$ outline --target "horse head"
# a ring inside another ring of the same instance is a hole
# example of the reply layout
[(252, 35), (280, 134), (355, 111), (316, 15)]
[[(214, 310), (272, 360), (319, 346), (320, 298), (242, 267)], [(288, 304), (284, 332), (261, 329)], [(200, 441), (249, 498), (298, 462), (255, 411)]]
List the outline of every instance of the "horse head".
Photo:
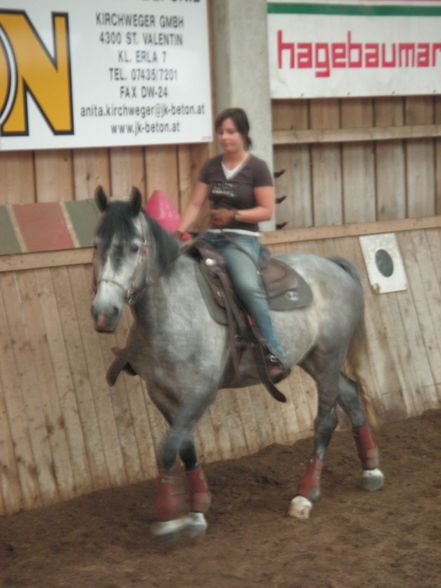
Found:
[(121, 317), (123, 308), (125, 303), (133, 303), (137, 295), (144, 287), (147, 281), (149, 247), (151, 238), (145, 216), (142, 210), (142, 199), (139, 190), (133, 188), (129, 201), (111, 201), (100, 185), (95, 192), (95, 202), (102, 215), (96, 231), (94, 263), (94, 283), (96, 291), (91, 310), (95, 323), (95, 327), (98, 331), (113, 332), (116, 328)]
[(94, 265), (94, 282), (96, 291), (91, 310), (96, 330), (104, 332), (114, 332), (121, 317), (125, 302), (133, 306), (151, 283), (155, 283), (168, 266), (179, 254), (179, 245), (175, 238), (161, 228), (154, 220), (147, 216), (142, 207), (142, 198), (139, 190), (133, 187), (128, 201), (110, 200), (100, 185), (95, 191), (95, 202), (102, 215), (96, 231)]

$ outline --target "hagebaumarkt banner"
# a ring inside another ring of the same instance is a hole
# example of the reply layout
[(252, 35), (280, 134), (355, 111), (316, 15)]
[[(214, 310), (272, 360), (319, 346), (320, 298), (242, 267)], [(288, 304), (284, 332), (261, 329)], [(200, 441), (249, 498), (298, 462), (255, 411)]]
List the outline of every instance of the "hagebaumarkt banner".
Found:
[(211, 102), (206, 0), (0, 0), (0, 149), (7, 150), (203, 142), (212, 140)]
[(441, 92), (441, 2), (434, 0), (427, 2), (370, 1), (361, 3), (352, 1), (326, 2), (311, 1), (295, 2), (291, 1), (268, 2), (269, 58), (270, 62), (271, 94), (273, 98), (300, 98), (429, 94)]

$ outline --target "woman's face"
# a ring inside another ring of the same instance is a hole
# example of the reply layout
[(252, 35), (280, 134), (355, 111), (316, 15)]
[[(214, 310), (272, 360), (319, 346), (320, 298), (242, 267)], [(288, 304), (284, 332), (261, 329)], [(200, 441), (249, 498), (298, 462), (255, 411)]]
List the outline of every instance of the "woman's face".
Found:
[(224, 152), (229, 153), (240, 151), (244, 149), (244, 141), (243, 137), (236, 127), (232, 119), (228, 118), (225, 119), (217, 130), (217, 135), (219, 143), (222, 148)]

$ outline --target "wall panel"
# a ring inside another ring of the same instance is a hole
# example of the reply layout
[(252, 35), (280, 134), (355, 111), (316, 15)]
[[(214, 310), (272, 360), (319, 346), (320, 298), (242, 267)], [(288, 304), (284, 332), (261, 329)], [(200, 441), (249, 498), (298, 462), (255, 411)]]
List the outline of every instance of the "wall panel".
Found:
[[(432, 139), (422, 140), (408, 141), (406, 145), (406, 170), (407, 192), (407, 216), (411, 217), (428, 216), (435, 213), (435, 167), (432, 163), (435, 155), (435, 146)], [(430, 124), (434, 122), (434, 105), (432, 97), (414, 97), (405, 99), (405, 123), (413, 125), (420, 124)]]
[[(166, 192), (174, 206), (179, 209), (179, 179), (178, 174), (177, 151), (176, 146), (152, 146), (145, 149), (146, 184), (147, 196), (149, 196), (156, 190), (162, 190)], [(167, 173), (163, 173), (166, 169)]]
[[(376, 217), (375, 194), (375, 167), (374, 146), (372, 142), (342, 145), (343, 187), (343, 198), (344, 222), (348, 223), (361, 222), (373, 222)], [(342, 101), (341, 108), (341, 126), (345, 128), (368, 127), (373, 126), (373, 105), (371, 100), (354, 99), (349, 101)]]
[[(421, 97), (351, 98), (339, 100), (293, 100), (273, 101), (273, 132), (275, 169), (286, 169), (285, 177), (278, 180), (277, 187), (287, 198), (280, 208), (288, 227), (377, 221), (392, 219), (425, 217), (440, 211), (441, 138), (440, 98), (432, 96)], [(303, 202), (311, 215), (298, 213), (298, 202)], [(311, 162), (308, 161), (307, 153), (311, 153)], [(309, 162), (310, 174), (305, 173)]]
[(109, 149), (102, 148), (100, 149), (80, 149), (73, 151), (73, 163), (74, 185), (75, 199), (80, 200), (93, 197), (95, 189), (98, 185), (102, 185), (108, 194), (110, 190), (110, 160)]
[[(276, 211), (276, 221), (280, 223), (287, 223), (285, 227), (290, 228), (313, 225), (313, 216), (311, 150), (309, 145), (295, 145), (291, 146), (282, 146), (275, 152), (274, 168), (276, 172), (285, 171), (275, 183), (277, 197), (287, 197)], [(274, 101), (273, 106), (273, 124), (274, 128), (288, 132), (294, 129), (307, 129), (309, 124), (309, 116), (308, 103), (305, 99), (298, 101)]]
[[(314, 216), (313, 222), (314, 226), (339, 224), (343, 223), (342, 174), (341, 149), (339, 145), (331, 144), (311, 146), (312, 172), (313, 208)], [(338, 100), (314, 100), (311, 104), (311, 129), (331, 129), (340, 127), (340, 113)]]
[(16, 204), (77, 200), (92, 198), (97, 185), (102, 185), (109, 194), (116, 197), (127, 198), (133, 185), (139, 188), (145, 200), (157, 189), (164, 190), (177, 209), (182, 211), (189, 199), (200, 168), (207, 157), (214, 153), (214, 145), (205, 144), (157, 146), (66, 150), (47, 150), (32, 152), (0, 152), (0, 173), (2, 180), (0, 188), (0, 204)]
[(36, 197), (36, 202), (50, 202), (68, 200), (74, 200), (74, 191), (73, 158), (72, 151), (68, 150), (41, 150), (34, 153), (35, 169), (35, 175)]
[[(434, 156), (435, 176), (435, 214), (441, 214), (441, 139), (437, 139), (435, 142), (435, 152)], [(435, 111), (434, 118), (435, 116), (435, 124), (441, 125), (441, 96), (437, 96), (434, 101)]]
[(0, 152), (0, 202), (13, 204), (16, 203), (32, 203), (37, 201), (35, 180), (34, 161), (34, 156), (33, 152), (27, 151), (22, 152)]

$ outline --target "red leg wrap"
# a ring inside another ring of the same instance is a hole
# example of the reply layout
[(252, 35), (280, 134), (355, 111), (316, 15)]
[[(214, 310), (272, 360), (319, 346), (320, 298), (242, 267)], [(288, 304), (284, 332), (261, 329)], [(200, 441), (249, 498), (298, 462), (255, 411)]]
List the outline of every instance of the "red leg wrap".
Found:
[(376, 469), (379, 465), (379, 452), (370, 429), (368, 425), (365, 425), (358, 427), (353, 428), (353, 434), (356, 444), (358, 453), (363, 469)]
[(204, 473), (200, 465), (191, 470), (187, 470), (187, 476), (189, 488), (190, 502), (190, 510), (193, 512), (205, 513), (208, 511), (211, 501), (211, 497), (205, 477)]
[(302, 480), (297, 489), (297, 494), (303, 496), (312, 501), (316, 500), (319, 496), (320, 492), (320, 479), (323, 466), (323, 462), (317, 455), (310, 460)]
[(181, 481), (176, 474), (172, 474), (160, 473), (157, 480), (157, 488), (156, 511), (157, 516), (160, 521), (168, 521), (179, 517), (185, 512), (186, 508), (185, 494), (183, 490)]

